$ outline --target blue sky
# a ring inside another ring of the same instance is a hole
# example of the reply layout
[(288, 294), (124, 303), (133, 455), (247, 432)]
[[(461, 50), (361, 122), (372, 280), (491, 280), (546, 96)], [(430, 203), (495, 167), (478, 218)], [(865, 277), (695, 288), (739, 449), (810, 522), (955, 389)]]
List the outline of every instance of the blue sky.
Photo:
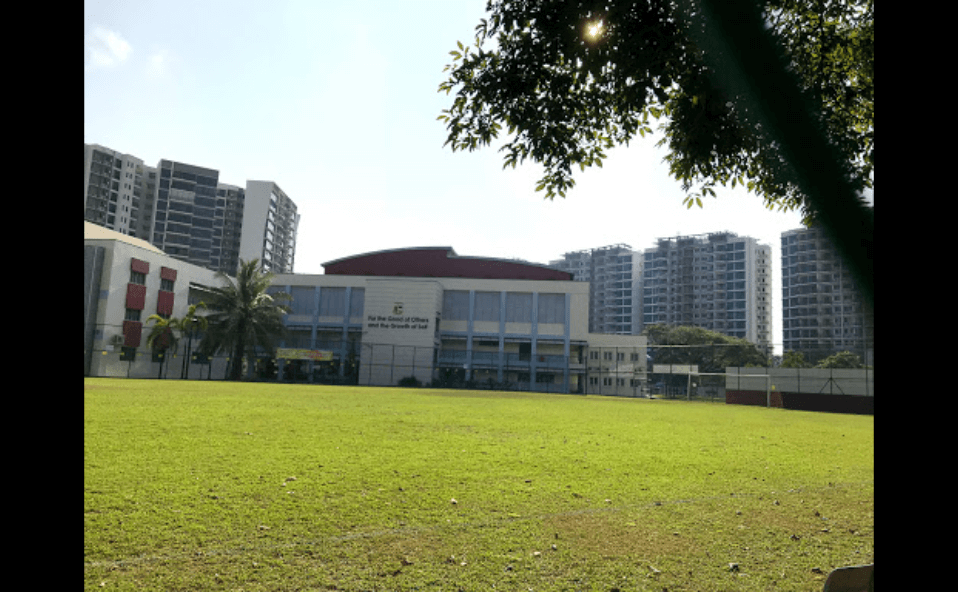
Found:
[(137, 156), (153, 167), (162, 158), (218, 169), (220, 181), (244, 187), (247, 180), (274, 180), (296, 203), (301, 214), (295, 268), (297, 273), (322, 273), (322, 263), (358, 253), (411, 246), (452, 246), (460, 255), (517, 258), (544, 263), (570, 251), (623, 243), (638, 249), (650, 248), (657, 238), (729, 230), (772, 246), (775, 305), (773, 341), (780, 341), (780, 234), (800, 226), (800, 214), (766, 210), (760, 198), (742, 191), (721, 189), (702, 208), (685, 209), (681, 186), (669, 177), (658, 133), (609, 152), (603, 167), (576, 173), (577, 186), (563, 199), (548, 201), (534, 191), (542, 169), (530, 163), (505, 171), (495, 145), (473, 153), (455, 153), (444, 147), (445, 127), (436, 119), (453, 98), (437, 91), (457, 42), (471, 43), (476, 25), (484, 15), (485, 0), (331, 1), (218, 1), (114, 2), (86, 0), (84, 4), (84, 140)]

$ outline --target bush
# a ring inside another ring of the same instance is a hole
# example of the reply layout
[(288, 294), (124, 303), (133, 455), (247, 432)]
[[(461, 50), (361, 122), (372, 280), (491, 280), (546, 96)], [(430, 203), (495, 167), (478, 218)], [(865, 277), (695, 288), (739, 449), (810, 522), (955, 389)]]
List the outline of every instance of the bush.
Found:
[(413, 376), (408, 376), (403, 378), (398, 382), (398, 386), (403, 387), (417, 387), (417, 388), (422, 386), (421, 382)]

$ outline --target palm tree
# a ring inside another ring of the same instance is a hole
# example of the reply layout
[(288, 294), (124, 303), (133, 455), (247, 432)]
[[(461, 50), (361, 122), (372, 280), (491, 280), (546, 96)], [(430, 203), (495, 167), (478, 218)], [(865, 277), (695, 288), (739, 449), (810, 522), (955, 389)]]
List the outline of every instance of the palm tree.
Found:
[[(158, 351), (162, 354), (158, 375), (159, 379), (162, 375), (163, 361), (167, 359), (167, 351), (176, 352), (181, 337), (191, 330), (195, 323), (201, 330), (205, 330), (207, 326), (206, 318), (196, 315), (197, 309), (206, 308), (205, 303), (201, 302), (197, 304), (190, 305), (186, 314), (183, 318), (166, 318), (156, 314), (150, 315), (147, 320), (156, 322), (147, 339), (147, 345)], [(184, 355), (184, 369), (181, 373), (181, 378), (185, 377), (185, 366), (186, 360)]]
[(208, 307), (213, 311), (207, 317), (209, 327), (200, 349), (208, 354), (225, 351), (230, 353), (229, 380), (241, 380), (242, 360), (247, 354), (247, 349), (260, 347), (271, 354), (275, 352), (274, 341), (286, 333), (282, 318), (290, 309), (277, 301), (289, 299), (289, 295), (282, 293), (268, 294), (267, 290), (271, 285), (274, 274), (261, 271), (259, 258), (251, 261), (240, 261), (239, 272), (235, 280), (221, 272), (217, 274), (226, 286), (209, 289)]
[(179, 339), (174, 332), (174, 328), (179, 328), (179, 320), (174, 318), (165, 318), (157, 314), (153, 314), (148, 317), (147, 321), (156, 321), (147, 339), (147, 345), (160, 354), (160, 361), (157, 379), (162, 378), (163, 364), (167, 357), (167, 352), (176, 350)]

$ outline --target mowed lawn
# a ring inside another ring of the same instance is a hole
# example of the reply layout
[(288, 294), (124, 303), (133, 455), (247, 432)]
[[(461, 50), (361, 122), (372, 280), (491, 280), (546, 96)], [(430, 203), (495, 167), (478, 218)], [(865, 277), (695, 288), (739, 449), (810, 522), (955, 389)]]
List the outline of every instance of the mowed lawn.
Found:
[(874, 562), (874, 417), (677, 401), (522, 393), (153, 380), (85, 379), (84, 477), (85, 581), (86, 590), (604, 590), (756, 590), (821, 590), (828, 572), (837, 567)]

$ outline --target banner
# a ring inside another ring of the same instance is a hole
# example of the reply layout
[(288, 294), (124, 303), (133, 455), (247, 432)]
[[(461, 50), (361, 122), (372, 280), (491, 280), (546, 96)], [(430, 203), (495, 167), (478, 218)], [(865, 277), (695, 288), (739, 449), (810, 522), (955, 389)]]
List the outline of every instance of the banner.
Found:
[(333, 352), (329, 351), (289, 348), (276, 348), (276, 359), (297, 360), (333, 361)]

